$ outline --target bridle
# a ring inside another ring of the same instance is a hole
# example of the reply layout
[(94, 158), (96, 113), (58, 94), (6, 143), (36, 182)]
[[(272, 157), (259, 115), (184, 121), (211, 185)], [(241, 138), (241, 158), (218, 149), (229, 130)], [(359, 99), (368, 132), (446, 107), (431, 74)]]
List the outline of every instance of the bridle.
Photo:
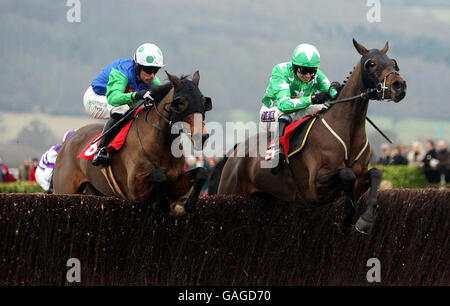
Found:
[[(170, 129), (176, 123), (180, 121), (173, 117), (173, 110), (168, 110), (166, 106), (170, 105), (181, 98), (180, 96), (175, 96), (172, 101), (164, 103), (162, 107), (169, 115), (169, 119), (161, 113), (158, 109), (157, 104), (153, 101), (149, 101), (149, 100), (144, 103), (144, 108), (147, 109), (144, 122), (149, 125), (157, 129), (162, 132), (163, 130), (157, 123), (153, 123), (148, 121), (148, 116), (152, 107), (155, 112), (161, 119), (167, 123)], [(153, 160), (148, 152), (144, 149), (140, 135), (138, 126), (137, 121), (141, 113), (140, 111), (135, 117), (135, 130), (136, 134), (140, 147), (141, 151), (145, 157), (156, 169), (160, 170), (160, 168)], [(190, 130), (182, 129), (178, 129), (179, 133), (178, 134), (182, 133), (189, 137), (193, 136)]]
[[(386, 85), (386, 81), (389, 75), (393, 74), (394, 75), (398, 75), (400, 74), (396, 71), (394, 70), (388, 73), (387, 73), (383, 79), (383, 81), (377, 84), (377, 91), (378, 93), (382, 92), (382, 97), (379, 99), (376, 100), (385, 100), (384, 95), (385, 97), (385, 90), (388, 89), (389, 89), (389, 91), (392, 95), (392, 80), (388, 88)], [(391, 99), (389, 99), (386, 101), (391, 101)]]
[[(380, 98), (372, 99), (375, 100), (381, 101), (386, 100), (385, 95), (385, 91), (388, 89), (392, 94), (392, 81), (388, 88), (386, 85), (386, 81), (389, 75), (393, 74), (395, 75), (399, 75), (399, 73), (395, 70), (393, 70), (386, 74), (382, 80), (378, 80), (378, 83), (373, 88), (369, 88), (359, 94), (360, 95), (353, 96), (346, 98), (324, 103), (327, 108), (328, 108), (332, 105), (344, 102), (352, 101), (361, 98), (369, 98), (370, 100), (371, 94), (372, 94), (376, 92), (378, 93), (382, 92), (382, 97)], [(391, 101), (390, 97), (387, 101)], [(370, 60), (369, 58), (365, 63)]]

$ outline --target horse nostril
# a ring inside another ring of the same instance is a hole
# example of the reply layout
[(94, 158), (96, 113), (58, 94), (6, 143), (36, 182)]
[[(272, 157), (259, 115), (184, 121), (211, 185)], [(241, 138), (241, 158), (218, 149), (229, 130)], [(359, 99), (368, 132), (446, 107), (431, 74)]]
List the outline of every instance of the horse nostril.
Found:
[(402, 82), (398, 81), (394, 81), (392, 85), (394, 89), (400, 89), (404, 86), (402, 86)]

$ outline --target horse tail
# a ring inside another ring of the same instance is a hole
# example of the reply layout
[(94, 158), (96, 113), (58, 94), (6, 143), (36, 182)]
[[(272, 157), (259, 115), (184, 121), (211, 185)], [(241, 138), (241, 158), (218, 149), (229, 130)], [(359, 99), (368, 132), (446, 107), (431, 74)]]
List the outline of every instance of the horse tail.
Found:
[(213, 195), (217, 194), (217, 192), (219, 185), (223, 169), (231, 153), (235, 150), (238, 145), (239, 144), (235, 144), (233, 148), (234, 149), (229, 150), (221, 160), (214, 166), (213, 170), (210, 175), (209, 179), (208, 190), (208, 195)]

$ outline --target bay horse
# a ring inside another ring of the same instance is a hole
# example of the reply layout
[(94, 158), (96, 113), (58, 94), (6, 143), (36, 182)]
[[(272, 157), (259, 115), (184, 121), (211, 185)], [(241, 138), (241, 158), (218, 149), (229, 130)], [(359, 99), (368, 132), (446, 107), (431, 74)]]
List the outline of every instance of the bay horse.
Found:
[[(155, 88), (150, 92), (155, 101), (144, 108), (132, 122), (127, 136), (122, 148), (112, 155), (111, 170), (115, 187), (106, 178), (106, 172), (102, 173), (101, 167), (93, 166), (90, 160), (77, 158), (78, 155), (103, 128), (103, 124), (91, 124), (78, 129), (63, 145), (57, 157), (54, 170), (53, 179), (54, 194), (91, 194), (109, 196), (118, 196), (115, 191), (120, 191), (121, 196), (128, 201), (135, 203), (149, 203), (163, 211), (178, 214), (193, 211), (198, 197), (202, 187), (207, 178), (207, 170), (199, 167), (189, 171), (184, 170), (185, 156), (174, 156), (171, 150), (176, 141), (180, 137), (180, 132), (186, 132), (196, 149), (201, 149), (209, 135), (206, 131), (204, 124), (205, 112), (212, 109), (211, 99), (202, 95), (198, 87), (200, 76), (198, 70), (190, 80), (186, 77), (179, 78), (166, 72), (170, 82)], [(184, 123), (184, 127), (175, 128), (177, 123)]]
[[(248, 146), (258, 142), (249, 138), (237, 145), (231, 155), (223, 159), (216, 167), (215, 171), (222, 174), (213, 173), (213, 176), (220, 177), (217, 193), (246, 195), (267, 194), (287, 202), (293, 202), (303, 205), (319, 206), (333, 202), (344, 193), (346, 197), (343, 217), (339, 224), (340, 229), (345, 233), (350, 232), (355, 211), (354, 205), (369, 188), (368, 207), (358, 220), (355, 226), (360, 233), (368, 234), (372, 226), (377, 199), (377, 190), (382, 177), (381, 172), (375, 168), (369, 169), (369, 163), (372, 152), (368, 143), (365, 127), (366, 115), (370, 99), (390, 99), (397, 103), (406, 96), (406, 82), (398, 72), (397, 62), (386, 55), (389, 47), (387, 42), (381, 50), (373, 49), (369, 50), (353, 39), (353, 43), (361, 58), (339, 95), (338, 100), (358, 95), (353, 101), (331, 105), (328, 110), (322, 113), (315, 123), (302, 150), (291, 157), (280, 173), (273, 175), (270, 168), (262, 168), (260, 163), (264, 160), (264, 154), (257, 154), (258, 146)], [(271, 138), (267, 133), (261, 133), (251, 137), (262, 137)], [(242, 155), (236, 154), (238, 150), (245, 153), (245, 157), (237, 157)], [(370, 91), (370, 95), (361, 95), (361, 93)]]

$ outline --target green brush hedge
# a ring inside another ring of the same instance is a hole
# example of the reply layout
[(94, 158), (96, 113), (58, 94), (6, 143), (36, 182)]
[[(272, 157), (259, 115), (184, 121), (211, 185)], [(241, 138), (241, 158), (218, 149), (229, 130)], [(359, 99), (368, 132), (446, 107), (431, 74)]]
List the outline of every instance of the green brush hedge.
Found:
[(40, 193), (44, 192), (44, 191), (39, 184), (25, 181), (23, 182), (18, 182), (0, 183), (0, 193)]
[(427, 181), (424, 173), (423, 169), (413, 166), (406, 166), (402, 165), (394, 166), (377, 166), (375, 167), (382, 171), (383, 175), (382, 179), (392, 182), (393, 188), (424, 188), (428, 187)]

